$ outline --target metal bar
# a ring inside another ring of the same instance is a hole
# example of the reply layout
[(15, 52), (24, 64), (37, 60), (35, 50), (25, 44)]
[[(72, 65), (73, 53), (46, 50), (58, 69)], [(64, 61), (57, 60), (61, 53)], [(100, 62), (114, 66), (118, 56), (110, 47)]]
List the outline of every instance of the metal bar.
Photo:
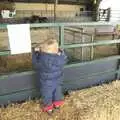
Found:
[[(120, 69), (120, 58), (117, 63), (117, 69), (116, 67), (117, 70)], [(117, 44), (118, 53), (120, 56), (120, 44)], [(118, 73), (117, 72), (116, 77), (117, 80), (120, 79), (120, 74)], [(120, 39), (120, 36), (118, 36), (118, 39)]]
[[(117, 71), (113, 70), (105, 70), (107, 71), (98, 72), (87, 75), (85, 76), (88, 78), (92, 78), (93, 76), (97, 76), (101, 74), (111, 74), (120, 73), (120, 70), (115, 70)], [(9, 93), (9, 92), (1, 94), (0, 97), (11, 94), (14, 94), (19, 92), (26, 91), (34, 89), (37, 89), (34, 87), (30, 87), (32, 88), (24, 88), (20, 90), (16, 90), (12, 91)], [(65, 82), (69, 82), (67, 79)], [(80, 80), (82, 80), (81, 78)], [(23, 75), (23, 74), (22, 73), (22, 75)], [(84, 77), (84, 74), (83, 75)]]
[(0, 29), (6, 29), (7, 28), (7, 24), (0, 24)]
[(115, 55), (117, 56), (107, 57), (101, 59), (97, 59), (92, 61), (77, 63), (74, 63), (66, 65), (65, 68), (75, 67), (84, 66), (85, 65), (99, 63), (100, 62), (113, 60), (120, 59), (120, 55)]
[(68, 45), (69, 44), (65, 45), (64, 44), (64, 48), (68, 49), (66, 48), (71, 48), (84, 47), (93, 46), (106, 45), (118, 43), (120, 43), (120, 39), (118, 40), (117, 38), (116, 40), (112, 41), (114, 40), (108, 40), (102, 41), (102, 40), (97, 42), (89, 43), (80, 44)]
[[(91, 46), (91, 60), (95, 59), (94, 58), (94, 48), (95, 47)], [(94, 41), (94, 36), (92, 34), (91, 39), (92, 44)]]
[[(73, 32), (72, 36), (73, 34), (73, 39), (72, 43), (76, 43), (75, 38), (75, 33), (76, 32), (72, 31)], [(75, 55), (75, 51), (76, 51), (74, 47), (73, 50), (74, 55)]]
[(25, 89), (17, 91), (19, 90), (17, 90), (9, 93), (1, 94), (0, 97), (12, 94), (18, 94), (20, 92), (28, 91), (33, 89), (37, 89), (35, 88), (31, 88), (29, 89)]
[(67, 27), (65, 27), (65, 30), (69, 31), (73, 31), (77, 33), (81, 33), (85, 35), (92, 36), (92, 35), (93, 34), (84, 32), (81, 30), (79, 30), (75, 28), (75, 29)]
[(103, 24), (103, 26), (107, 25), (111, 25), (112, 26), (120, 23), (116, 22), (102, 22), (104, 23), (100, 22), (102, 23), (94, 22), (84, 22), (82, 23), (45, 23), (39, 24), (41, 23), (36, 24), (32, 24), (29, 26), (34, 27), (43, 27), (47, 26), (45, 27), (56, 26), (63, 26), (61, 25), (66, 26), (102, 26)]
[[(96, 76), (102, 74), (102, 75), (107, 74), (115, 74), (120, 73), (120, 70), (115, 70), (117, 71), (113, 70), (107, 70), (109, 71), (105, 71), (97, 73), (92, 73), (91, 75), (87, 75), (85, 76), (89, 79), (94, 77), (92, 76)], [(69, 83), (71, 82), (67, 80), (64, 82), (69, 82)], [(81, 81), (85, 79), (83, 78), (80, 79)]]
[[(80, 26), (78, 27), (83, 26), (100, 26), (105, 25), (103, 26), (108, 25), (113, 25), (111, 26), (118, 24), (120, 24), (120, 23), (116, 22), (100, 22), (102, 23), (94, 22), (84, 22), (82, 23), (44, 23), (40, 24), (42, 23), (38, 23), (30, 24), (31, 29), (32, 28), (37, 27), (49, 27), (62, 26)], [(7, 24), (0, 24), (0, 29), (6, 29), (7, 28)]]
[(6, 51), (0, 51), (0, 56), (10, 55), (10, 50)]
[[(120, 72), (117, 72), (116, 75), (116, 80), (119, 80), (120, 78)], [(119, 58), (117, 65), (117, 69), (115, 70), (120, 70), (120, 60)]]
[(59, 33), (60, 37), (59, 35), (60, 39), (60, 48), (64, 48), (64, 26), (60, 26), (59, 31), (60, 35)]
[(33, 71), (29, 71), (27, 72), (22, 72), (22, 74), (18, 73), (9, 73), (9, 75), (1, 75), (0, 80), (2, 80), (11, 76), (12, 75), (13, 76), (17, 76), (15, 77), (25, 75), (30, 75), (36, 73)]
[[(82, 62), (84, 58), (84, 48), (82, 46), (81, 51), (81, 52)], [(82, 34), (81, 33), (82, 37), (82, 43), (83, 45), (85, 41), (84, 40), (84, 35)], [(85, 30), (81, 31), (84, 32), (84, 31)]]

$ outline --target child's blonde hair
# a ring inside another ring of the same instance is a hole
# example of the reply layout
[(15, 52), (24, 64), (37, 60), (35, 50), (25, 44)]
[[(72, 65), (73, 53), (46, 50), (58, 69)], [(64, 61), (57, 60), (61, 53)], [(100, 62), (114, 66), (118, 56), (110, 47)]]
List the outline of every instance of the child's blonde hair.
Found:
[(58, 43), (56, 39), (49, 39), (44, 41), (40, 44), (39, 49), (40, 47), (40, 51), (45, 52), (52, 53), (56, 53), (58, 49)]

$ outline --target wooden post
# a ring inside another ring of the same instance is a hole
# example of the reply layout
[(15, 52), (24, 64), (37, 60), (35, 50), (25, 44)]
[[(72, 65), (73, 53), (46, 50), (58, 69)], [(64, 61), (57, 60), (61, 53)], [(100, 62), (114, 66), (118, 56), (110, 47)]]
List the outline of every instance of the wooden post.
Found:
[(54, 23), (56, 20), (57, 10), (56, 12), (57, 8), (58, 0), (55, 0), (54, 5)]
[[(91, 60), (95, 59), (94, 58), (94, 48), (95, 47), (91, 46)], [(94, 35), (91, 35), (91, 43), (95, 42), (94, 41)]]
[[(84, 55), (84, 51), (85, 47), (82, 47), (81, 50), (81, 56), (82, 62), (85, 58)], [(84, 29), (82, 29), (82, 33), (81, 32), (82, 38), (81, 40), (82, 44), (86, 41), (84, 39), (84, 35), (82, 34), (84, 31)]]
[(48, 17), (48, 3), (45, 3), (45, 16)]

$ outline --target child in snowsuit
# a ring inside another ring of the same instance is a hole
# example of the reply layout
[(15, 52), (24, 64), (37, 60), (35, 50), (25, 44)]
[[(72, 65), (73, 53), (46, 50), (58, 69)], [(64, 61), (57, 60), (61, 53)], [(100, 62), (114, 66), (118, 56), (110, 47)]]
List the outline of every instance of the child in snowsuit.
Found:
[(43, 111), (45, 112), (52, 113), (52, 112), (54, 108), (58, 108), (64, 103), (63, 101), (62, 88), (61, 88), (63, 73), (63, 69), (64, 65), (66, 62), (66, 58), (67, 58), (65, 54), (64, 55), (64, 51), (59, 49), (57, 41), (53, 39), (50, 39), (41, 44), (40, 50), (39, 48), (34, 51), (33, 50), (33, 55), (32, 57), (33, 61), (33, 65), (34, 65), (36, 69), (38, 74), (39, 74), (40, 88), (42, 98), (43, 102)]

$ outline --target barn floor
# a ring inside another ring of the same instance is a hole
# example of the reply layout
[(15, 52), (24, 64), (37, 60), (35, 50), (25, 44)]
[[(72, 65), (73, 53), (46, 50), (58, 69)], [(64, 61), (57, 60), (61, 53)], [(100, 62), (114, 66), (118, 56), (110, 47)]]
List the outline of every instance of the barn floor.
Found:
[(120, 120), (120, 81), (115, 81), (109, 84), (105, 84), (101, 86), (92, 87), (87, 89), (83, 89), (79, 91), (72, 91), (70, 97), (66, 97), (64, 106), (61, 108), (59, 112), (57, 111), (54, 112), (52, 116), (48, 116), (47, 114), (42, 112), (39, 104), (39, 100), (36, 100), (32, 101), (32, 100), (25, 102), (21, 104), (14, 104), (10, 105), (6, 108), (0, 108), (0, 120)]

